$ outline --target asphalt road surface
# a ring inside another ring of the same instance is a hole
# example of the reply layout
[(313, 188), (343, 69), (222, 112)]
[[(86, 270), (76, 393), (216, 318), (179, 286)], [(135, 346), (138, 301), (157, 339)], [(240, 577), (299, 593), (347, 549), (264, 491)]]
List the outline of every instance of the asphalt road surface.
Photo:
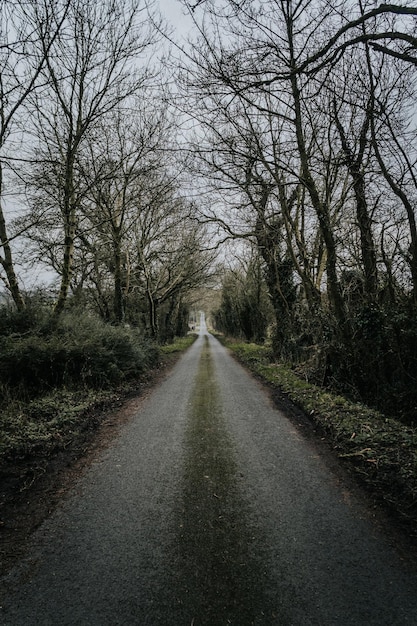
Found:
[(207, 334), (203, 319), (199, 338), (159, 386), (154, 389), (133, 419), (125, 425), (112, 446), (103, 452), (51, 517), (35, 532), (29, 554), (2, 581), (4, 600), (0, 615), (0, 623), (9, 626), (112, 626), (123, 625), (142, 626), (216, 626), (261, 624), (268, 626), (417, 625), (417, 573), (411, 566), (402, 560), (365, 511), (347, 491), (316, 450), (284, 415), (274, 408), (264, 389), (237, 364), (215, 338)]

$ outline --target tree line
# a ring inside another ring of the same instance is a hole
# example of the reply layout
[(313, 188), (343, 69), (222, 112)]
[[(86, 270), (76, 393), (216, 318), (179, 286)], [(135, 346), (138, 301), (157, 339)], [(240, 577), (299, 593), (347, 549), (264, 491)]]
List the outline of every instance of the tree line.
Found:
[(274, 354), (292, 364), (302, 375), (413, 420), (416, 400), (417, 354), (416, 308), (417, 304), (416, 145), (416, 9), (411, 2), (378, 5), (357, 0), (225, 0), (178, 1), (194, 22), (193, 34), (170, 58), (159, 55), (167, 34), (153, 0), (6, 0), (1, 4), (0, 89), (0, 277), (17, 312), (27, 310), (29, 295), (23, 287), (23, 267), (40, 262), (57, 276), (50, 306), (54, 320), (77, 303), (99, 315), (106, 323), (134, 325), (161, 342), (186, 329), (190, 297), (213, 276), (214, 248), (226, 242), (235, 246), (237, 262), (223, 277), (222, 301), (214, 317), (219, 328), (260, 342), (271, 334)]
[(416, 303), (417, 299), (416, 160), (416, 8), (410, 3), (378, 5), (360, 0), (341, 0), (330, 3), (325, 0), (204, 0), (190, 8), (199, 34), (187, 49), (188, 60), (180, 72), (183, 90), (199, 129), (194, 140), (194, 175), (203, 182), (211, 200), (202, 210), (202, 220), (216, 224), (225, 239), (246, 241), (253, 261), (225, 278), (223, 302), (217, 315), (218, 324), (252, 339), (265, 333), (258, 324), (269, 316), (267, 304), (261, 309), (260, 291), (248, 289), (248, 281), (255, 285), (254, 268), (260, 265), (274, 315), (274, 355), (290, 362), (306, 376), (411, 419), (415, 417), (417, 362)]

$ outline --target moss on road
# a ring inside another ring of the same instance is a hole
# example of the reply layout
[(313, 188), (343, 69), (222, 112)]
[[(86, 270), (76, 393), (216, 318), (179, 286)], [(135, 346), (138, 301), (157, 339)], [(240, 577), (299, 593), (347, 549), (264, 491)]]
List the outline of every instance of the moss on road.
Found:
[(180, 514), (179, 562), (182, 585), (179, 601), (184, 607), (184, 616), (194, 625), (237, 624), (241, 626), (267, 622), (265, 604), (261, 585), (264, 574), (252, 554), (254, 532), (251, 528), (244, 500), (239, 490), (233, 447), (225, 426), (207, 338), (206, 336), (197, 373), (185, 442), (186, 446), (182, 508)]

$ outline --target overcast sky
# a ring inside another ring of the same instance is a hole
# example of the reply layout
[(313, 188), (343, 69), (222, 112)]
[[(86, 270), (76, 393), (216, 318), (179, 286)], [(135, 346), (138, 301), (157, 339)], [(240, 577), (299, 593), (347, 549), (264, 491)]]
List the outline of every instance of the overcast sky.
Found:
[(182, 4), (176, 0), (159, 0), (160, 12), (170, 25), (174, 27), (177, 34), (185, 35), (191, 24), (191, 20), (186, 14), (186, 12)]

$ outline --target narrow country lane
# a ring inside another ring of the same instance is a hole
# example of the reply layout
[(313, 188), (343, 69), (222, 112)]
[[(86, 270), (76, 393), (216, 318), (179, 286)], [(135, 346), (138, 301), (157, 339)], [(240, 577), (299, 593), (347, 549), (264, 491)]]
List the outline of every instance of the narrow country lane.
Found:
[(400, 558), (354, 499), (350, 498), (317, 451), (271, 403), (265, 391), (206, 330), (203, 318), (199, 338), (146, 400), (132, 421), (124, 426), (114, 444), (100, 455), (55, 513), (34, 534), (31, 549), (23, 561), (2, 580), (0, 622), (3, 626), (146, 626), (246, 626), (254, 623), (269, 626), (417, 625), (417, 572)]

